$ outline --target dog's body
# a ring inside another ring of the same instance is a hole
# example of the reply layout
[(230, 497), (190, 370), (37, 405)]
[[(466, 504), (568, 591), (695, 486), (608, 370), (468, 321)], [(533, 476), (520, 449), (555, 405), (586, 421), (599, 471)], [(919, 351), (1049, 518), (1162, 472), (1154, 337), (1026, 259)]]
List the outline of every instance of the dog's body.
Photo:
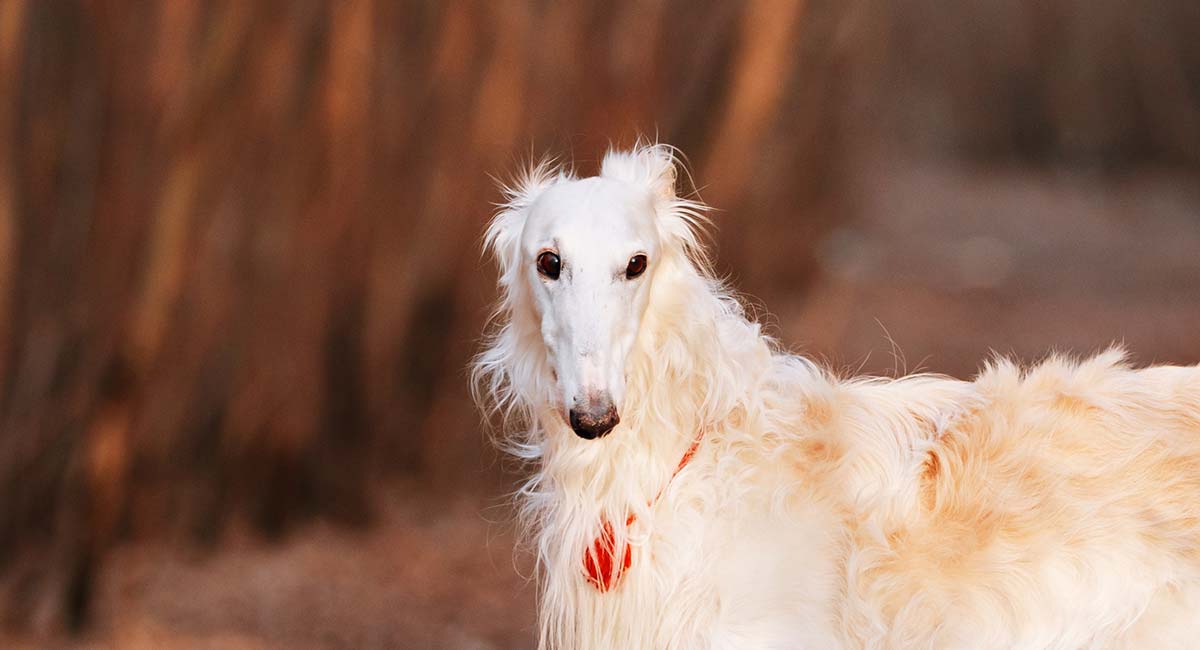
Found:
[[(539, 561), (540, 646), (556, 648), (968, 648), (1191, 647), (1200, 642), (1200, 367), (1128, 368), (1116, 350), (1077, 364), (1055, 357), (1027, 371), (996, 360), (972, 383), (937, 376), (843, 381), (799, 357), (781, 354), (708, 271), (691, 229), (698, 205), (674, 197), (674, 165), (668, 149), (653, 145), (606, 156), (599, 178), (580, 180), (539, 166), (511, 194), (488, 234), (502, 267), (499, 327), (475, 365), (478, 380), (500, 409), (527, 424), (509, 447), (535, 464), (533, 475), (518, 497)], [(598, 250), (608, 247), (595, 226), (613, 227), (614, 261), (643, 250), (650, 269), (607, 277)], [(606, 523), (613, 529), (615, 576), (602, 586), (585, 569)], [(579, 424), (605, 408), (621, 421), (608, 431)], [(612, 226), (603, 220), (649, 220), (653, 233), (639, 223)], [(629, 568), (621, 570), (625, 546), (630, 547)], [(548, 250), (559, 263), (543, 265)]]

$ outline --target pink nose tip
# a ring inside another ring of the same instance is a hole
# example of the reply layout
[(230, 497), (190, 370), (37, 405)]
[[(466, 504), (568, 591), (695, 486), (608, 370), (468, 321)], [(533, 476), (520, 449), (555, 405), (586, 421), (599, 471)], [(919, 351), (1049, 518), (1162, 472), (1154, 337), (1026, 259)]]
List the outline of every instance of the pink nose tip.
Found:
[(603, 437), (619, 424), (619, 416), (611, 400), (606, 399), (600, 400), (589, 400), (575, 408), (570, 409), (569, 416), (571, 428), (579, 437), (590, 440)]

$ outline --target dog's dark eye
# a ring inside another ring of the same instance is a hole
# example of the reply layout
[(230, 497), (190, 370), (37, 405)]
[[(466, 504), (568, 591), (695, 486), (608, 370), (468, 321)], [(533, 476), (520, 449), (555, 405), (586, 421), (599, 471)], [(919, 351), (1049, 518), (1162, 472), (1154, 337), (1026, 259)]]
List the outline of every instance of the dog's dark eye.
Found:
[(540, 254), (537, 259), (537, 268), (540, 274), (551, 280), (558, 280), (561, 268), (561, 262), (558, 255), (549, 251), (545, 251)]
[(647, 263), (647, 259), (645, 255), (634, 255), (629, 262), (626, 271), (626, 275), (627, 279), (632, 279), (641, 275), (646, 269)]

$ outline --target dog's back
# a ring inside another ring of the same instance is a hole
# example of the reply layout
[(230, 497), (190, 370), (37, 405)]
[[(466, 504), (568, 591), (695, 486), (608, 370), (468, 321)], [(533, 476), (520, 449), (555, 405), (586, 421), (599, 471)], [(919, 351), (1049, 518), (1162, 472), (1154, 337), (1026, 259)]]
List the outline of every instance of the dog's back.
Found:
[(1113, 351), (1078, 365), (1054, 358), (1024, 374), (1009, 363), (996, 364), (973, 384), (979, 401), (942, 422), (930, 422), (928, 446), (916, 445), (920, 460), (905, 509), (858, 510), (851, 526), (844, 632), (860, 643), (893, 647), (1067, 647), (1099, 646), (1166, 647), (1182, 638), (1194, 643), (1200, 628), (1200, 506), (1200, 368), (1159, 367), (1135, 371), (1121, 364), (1120, 354)]

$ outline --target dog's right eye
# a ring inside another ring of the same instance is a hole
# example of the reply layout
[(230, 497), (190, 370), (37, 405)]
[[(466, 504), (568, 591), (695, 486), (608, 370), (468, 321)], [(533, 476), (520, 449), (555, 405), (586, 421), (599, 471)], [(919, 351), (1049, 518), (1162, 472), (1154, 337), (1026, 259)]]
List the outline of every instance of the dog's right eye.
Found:
[(545, 251), (540, 254), (537, 259), (537, 268), (540, 274), (551, 280), (556, 280), (560, 277), (561, 263), (559, 256), (554, 253), (549, 251)]

